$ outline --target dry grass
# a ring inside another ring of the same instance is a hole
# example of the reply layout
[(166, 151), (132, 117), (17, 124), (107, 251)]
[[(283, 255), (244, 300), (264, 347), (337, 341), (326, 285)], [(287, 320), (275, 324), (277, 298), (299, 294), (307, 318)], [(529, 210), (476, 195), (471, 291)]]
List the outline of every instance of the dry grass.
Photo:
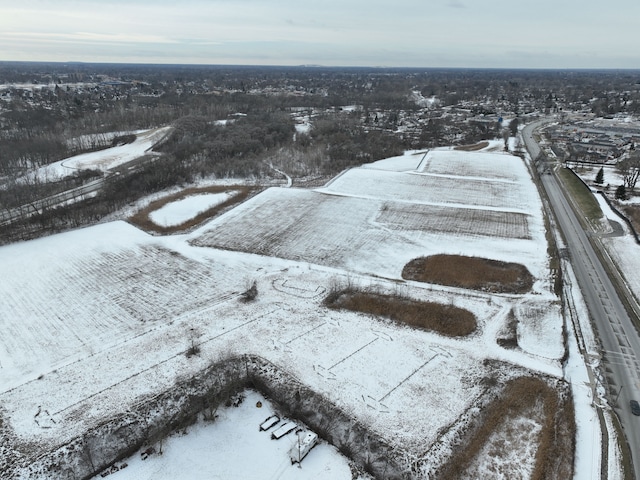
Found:
[(425, 330), (432, 331), (448, 336), (457, 337), (469, 335), (477, 329), (477, 322), (474, 314), (467, 310), (450, 305), (444, 305), (432, 302), (419, 301), (398, 296), (385, 295), (346, 289), (332, 292), (325, 300), (325, 304), (330, 308), (343, 309), (370, 314), (391, 319), (391, 320)]
[(483, 141), (476, 144), (459, 146), (454, 147), (454, 150), (467, 151), (477, 151), (487, 147), (490, 143), (486, 141)]
[(561, 168), (557, 170), (558, 176), (571, 196), (575, 204), (582, 212), (586, 220), (594, 229), (598, 229), (604, 216), (602, 211), (595, 197), (590, 190), (580, 179), (574, 172), (566, 168)]
[(628, 217), (637, 233), (640, 232), (640, 206), (633, 204), (631, 205), (625, 205), (621, 208), (624, 214)]
[(472, 461), (480, 452), (493, 432), (510, 419), (516, 418), (527, 412), (538, 402), (542, 402), (541, 431), (539, 435), (535, 458), (535, 465), (530, 480), (556, 480), (573, 478), (573, 461), (575, 446), (575, 423), (572, 398), (563, 398), (542, 379), (533, 377), (520, 377), (507, 383), (502, 395), (485, 410), (483, 423), (472, 433), (465, 446), (457, 450), (439, 477), (445, 480), (462, 478)]
[[(185, 231), (196, 226), (218, 214), (232, 206), (243, 201), (248, 198), (250, 194), (255, 193), (259, 190), (254, 187), (244, 186), (211, 186), (200, 188), (189, 188), (151, 203), (146, 207), (139, 211), (129, 218), (129, 221), (136, 226), (148, 232), (153, 232), (161, 234), (168, 234)], [(198, 214), (198, 215), (179, 225), (167, 227), (155, 224), (149, 217), (149, 214), (167, 204), (184, 198), (193, 195), (212, 193), (223, 193), (225, 192), (236, 192), (233, 196), (226, 201)]]
[(525, 293), (530, 290), (533, 284), (533, 277), (525, 266), (515, 263), (511, 263), (475, 257), (442, 254), (433, 256), (416, 258), (407, 263), (403, 269), (402, 278), (415, 281), (472, 289), (497, 293)]

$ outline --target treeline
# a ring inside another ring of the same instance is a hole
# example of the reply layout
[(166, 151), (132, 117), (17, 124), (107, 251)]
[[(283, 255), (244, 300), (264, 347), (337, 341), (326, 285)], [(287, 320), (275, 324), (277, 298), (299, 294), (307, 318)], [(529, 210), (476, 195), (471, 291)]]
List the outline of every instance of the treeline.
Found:
[(363, 124), (358, 115), (354, 117), (335, 114), (326, 114), (315, 119), (312, 127), (307, 138), (301, 137), (301, 144), (307, 144), (312, 148), (321, 147), (325, 154), (318, 166), (318, 171), (312, 173), (335, 174), (346, 168), (402, 154), (403, 150), (411, 146), (399, 137), (390, 132), (380, 129), (370, 129)]
[(0, 191), (0, 210), (6, 212), (18, 207), (29, 206), (39, 199), (43, 199), (78, 187), (89, 181), (102, 177), (102, 172), (97, 170), (89, 169), (77, 171), (72, 175), (53, 181), (45, 181), (36, 176), (22, 178), (19, 182), (13, 181), (6, 181)]
[(281, 112), (263, 112), (256, 114), (239, 115), (223, 124), (200, 116), (189, 116), (176, 121), (172, 133), (159, 149), (169, 158), (190, 173), (190, 177), (263, 177), (265, 167), (260, 158), (270, 151), (289, 144), (293, 141), (294, 129), (293, 121), (288, 114)]
[[(11, 88), (3, 99), (4, 110), (0, 118), (0, 176), (10, 176), (81, 152), (69, 140), (85, 135), (150, 128), (169, 124), (185, 117), (203, 117), (210, 121), (227, 119), (235, 113), (289, 112), (295, 108), (335, 109), (348, 105), (359, 105), (365, 112), (388, 111), (386, 129), (393, 132), (399, 112), (417, 111), (419, 106), (408, 99), (410, 91), (420, 91), (424, 97), (436, 97), (439, 105), (461, 107), (476, 115), (509, 112), (591, 110), (596, 114), (609, 115), (621, 112), (638, 113), (640, 108), (640, 90), (634, 72), (625, 72), (422, 69), (239, 67), (100, 65), (13, 64), (0, 62), (0, 82), (18, 81), (35, 86), (31, 89)], [(442, 142), (461, 139), (455, 130), (468, 137), (463, 144), (489, 134), (483, 125), (456, 125), (454, 120), (442, 120), (441, 127), (451, 132)], [(425, 147), (439, 144), (426, 126), (420, 139)], [(332, 152), (343, 159), (353, 157), (348, 144), (341, 152)], [(102, 82), (105, 78), (116, 79), (116, 83)], [(64, 82), (88, 82), (73, 86)], [(354, 140), (356, 145), (368, 143)], [(368, 122), (368, 115), (360, 120)]]
[[(25, 193), (38, 198), (54, 193), (52, 189), (59, 191), (78, 186), (89, 174), (84, 174), (63, 180), (66, 188), (61, 188), (61, 184), (40, 184), (28, 188), (11, 189), (6, 191), (0, 190), (0, 201), (5, 201), (6, 196), (20, 194), (18, 205), (26, 205), (27, 215), (0, 228), (0, 245), (39, 237), (45, 234), (51, 234), (99, 222), (107, 216), (146, 195), (189, 181), (190, 173), (185, 167), (168, 156), (159, 157), (145, 168), (140, 169), (130, 175), (114, 176), (107, 179), (101, 191), (92, 196), (84, 196), (80, 194), (64, 203), (52, 201), (50, 205), (46, 203), (38, 205), (38, 211), (28, 205), (29, 200), (24, 198)], [(12, 196), (9, 201), (17, 202)]]
[(282, 111), (263, 111), (258, 113), (239, 116), (223, 124), (201, 117), (191, 116), (178, 120), (171, 135), (158, 150), (174, 160), (168, 163), (179, 164), (188, 182), (198, 177), (222, 177), (257, 178), (274, 175), (273, 168), (280, 168), (292, 175), (333, 175), (348, 167), (400, 154), (407, 145), (400, 139), (388, 132), (366, 129), (359, 118), (337, 113), (315, 117), (308, 133), (296, 133), (291, 115)]

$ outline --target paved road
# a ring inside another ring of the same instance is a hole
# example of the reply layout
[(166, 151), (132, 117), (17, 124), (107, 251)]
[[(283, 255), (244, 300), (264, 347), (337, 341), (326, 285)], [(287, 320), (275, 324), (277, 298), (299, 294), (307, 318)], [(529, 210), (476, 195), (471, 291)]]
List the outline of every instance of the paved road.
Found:
[(7, 225), (21, 218), (27, 218), (41, 212), (44, 209), (52, 208), (66, 203), (70, 201), (74, 201), (78, 198), (82, 198), (97, 192), (103, 187), (105, 181), (104, 177), (87, 183), (83, 185), (51, 196), (36, 200), (29, 204), (8, 210), (0, 211), (0, 227)]
[(106, 176), (96, 179), (77, 187), (40, 199), (34, 199), (31, 203), (18, 207), (6, 210), (0, 210), (0, 227), (10, 224), (20, 219), (27, 218), (42, 212), (45, 209), (50, 209), (74, 201), (85, 198), (98, 192), (111, 180), (121, 175), (131, 175), (156, 160), (157, 156), (149, 155), (145, 155), (110, 170), (106, 172)]
[[(620, 419), (632, 453), (635, 478), (640, 479), (640, 417), (630, 414), (629, 401), (632, 397), (640, 401), (640, 338), (629, 317), (607, 273), (603, 267), (579, 221), (569, 204), (558, 180), (555, 175), (542, 175), (541, 179), (560, 228), (564, 235), (570, 255), (571, 263), (600, 340), (608, 378), (619, 394), (618, 403), (619, 407), (615, 409)], [(525, 142), (529, 145), (532, 131), (526, 131)], [(617, 395), (610, 399), (613, 403)]]

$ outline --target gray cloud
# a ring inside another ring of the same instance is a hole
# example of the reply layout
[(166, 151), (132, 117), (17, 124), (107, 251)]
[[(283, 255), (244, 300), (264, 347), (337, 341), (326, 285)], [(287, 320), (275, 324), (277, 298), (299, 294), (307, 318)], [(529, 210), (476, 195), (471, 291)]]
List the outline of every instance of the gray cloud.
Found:
[(392, 5), (382, 0), (327, 0), (321, 3), (285, 0), (185, 0), (179, 4), (166, 0), (55, 0), (22, 0), (4, 8), (0, 17), (0, 60), (60, 60), (134, 62), (144, 61), (170, 63), (252, 63), (413, 66), (422, 67), (457, 67), (640, 68), (635, 20), (640, 14), (640, 4), (635, 0), (613, 0), (604, 8), (591, 2), (581, 2), (578, 9), (570, 2), (539, 0), (535, 5), (503, 0), (478, 0), (473, 3), (457, 0), (426, 2), (422, 0), (399, 0)]

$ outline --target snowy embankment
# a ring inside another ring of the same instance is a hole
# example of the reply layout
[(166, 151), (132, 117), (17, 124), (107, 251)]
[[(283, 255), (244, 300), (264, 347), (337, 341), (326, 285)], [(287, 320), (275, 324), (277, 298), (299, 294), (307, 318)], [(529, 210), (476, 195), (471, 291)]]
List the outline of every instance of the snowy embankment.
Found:
[[(607, 232), (600, 237), (600, 241), (606, 248), (608, 254), (615, 263), (632, 292), (640, 292), (640, 247), (633, 236), (630, 229), (624, 220), (613, 211), (605, 199), (596, 191), (601, 188), (593, 184), (597, 169), (578, 172), (581, 179), (588, 185), (600, 207), (606, 220), (617, 224), (622, 234), (616, 234), (610, 226)], [(619, 185), (623, 183), (622, 177), (612, 169), (607, 169), (605, 176), (605, 183)], [(622, 203), (637, 203), (639, 197), (634, 197)], [(608, 188), (607, 194), (610, 199), (614, 188)]]
[[(20, 452), (22, 462), (71, 441), (109, 417), (137, 408), (141, 401), (171, 390), (178, 378), (189, 378), (216, 361), (238, 355), (259, 355), (290, 374), (409, 457), (436, 464), (446, 462), (448, 448), (429, 448), (442, 440), (442, 431), (465, 430), (461, 419), (477, 416), (476, 406), (487, 401), (484, 378), (512, 378), (526, 372), (562, 378), (562, 320), (556, 296), (551, 293), (541, 201), (521, 159), (500, 153), (473, 153), (444, 150), (350, 170), (322, 190), (270, 189), (184, 236), (151, 237), (120, 221), (0, 248), (0, 263), (7, 282), (0, 283), (0, 316), (8, 333), (0, 339), (1, 412), (17, 444), (31, 443), (36, 451)], [(449, 338), (351, 312), (326, 309), (322, 301), (328, 290), (344, 283), (465, 308), (477, 315), (478, 332), (464, 338)], [(404, 264), (413, 258), (440, 253), (462, 254), (524, 264), (537, 279), (531, 294), (500, 295), (405, 281), (400, 277)], [(498, 346), (496, 336), (508, 326), (510, 314), (517, 318), (518, 349)], [(239, 295), (255, 280), (259, 294), (255, 302), (242, 303)], [(194, 342), (200, 346), (200, 354), (188, 357), (184, 354)]]

